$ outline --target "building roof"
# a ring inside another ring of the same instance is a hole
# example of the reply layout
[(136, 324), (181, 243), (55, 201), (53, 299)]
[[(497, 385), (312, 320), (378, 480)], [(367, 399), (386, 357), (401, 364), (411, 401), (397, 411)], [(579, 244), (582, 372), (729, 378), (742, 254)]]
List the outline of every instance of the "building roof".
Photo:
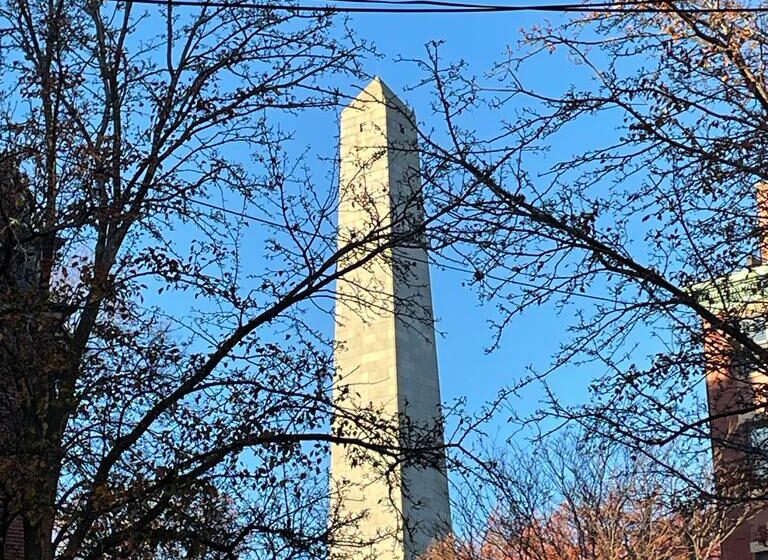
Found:
[(699, 302), (715, 314), (733, 316), (744, 316), (756, 312), (762, 313), (768, 305), (768, 264), (743, 269), (726, 276), (699, 283), (690, 287), (689, 292), (697, 298)]

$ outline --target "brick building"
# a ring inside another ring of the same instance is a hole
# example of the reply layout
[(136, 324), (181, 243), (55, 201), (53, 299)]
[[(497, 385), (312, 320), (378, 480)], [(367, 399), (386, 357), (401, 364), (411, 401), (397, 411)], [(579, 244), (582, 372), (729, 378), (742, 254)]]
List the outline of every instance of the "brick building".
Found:
[[(768, 410), (761, 407), (768, 402), (768, 363), (756, 357), (754, 352), (731, 341), (720, 331), (705, 325), (704, 350), (714, 469), (718, 493), (739, 502), (749, 502), (749, 496), (766, 493), (768, 476)], [(760, 259), (750, 259), (745, 268), (730, 275), (699, 286), (708, 307), (725, 321), (733, 321), (746, 331), (757, 345), (768, 349), (768, 234), (763, 233), (760, 245)], [(721, 560), (768, 560), (768, 509), (749, 511), (744, 507), (733, 510), (735, 529), (721, 544)], [(758, 188), (759, 223), (761, 232), (768, 232), (768, 185)]]
[(20, 518), (16, 517), (11, 523), (9, 528), (7, 529), (4, 541), (4, 556), (5, 560), (20, 560), (24, 558), (23, 527)]

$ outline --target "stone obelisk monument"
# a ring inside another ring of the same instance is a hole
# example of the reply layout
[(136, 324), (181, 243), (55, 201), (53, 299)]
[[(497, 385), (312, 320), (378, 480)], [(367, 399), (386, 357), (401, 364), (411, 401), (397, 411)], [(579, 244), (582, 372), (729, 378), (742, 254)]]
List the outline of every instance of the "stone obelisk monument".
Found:
[[(426, 240), (418, 226), (424, 215), (419, 174), (416, 122), (413, 114), (378, 77), (371, 82), (341, 114), (339, 229), (339, 248), (359, 241), (363, 247), (358, 254), (351, 253), (341, 267), (397, 235), (398, 242), (365, 264), (346, 273), (337, 284), (335, 402), (339, 407), (381, 418), (383, 424), (396, 424), (396, 437), (388, 439), (372, 425), (362, 427), (337, 419), (336, 429), (346, 435), (377, 443), (413, 444), (413, 433), (421, 446), (443, 443), (439, 385)], [(342, 542), (331, 548), (332, 559), (413, 560), (450, 532), (450, 510), (443, 452), (431, 453), (421, 464), (392, 465), (371, 455), (361, 459), (354, 445), (334, 445), (332, 449), (332, 513), (361, 520), (340, 532)]]

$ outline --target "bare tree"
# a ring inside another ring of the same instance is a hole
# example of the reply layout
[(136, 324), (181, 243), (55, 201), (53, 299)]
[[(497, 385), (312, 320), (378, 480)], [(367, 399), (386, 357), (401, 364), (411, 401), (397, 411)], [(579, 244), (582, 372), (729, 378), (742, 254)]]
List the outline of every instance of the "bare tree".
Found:
[[(672, 444), (696, 466), (711, 453), (711, 443), (739, 452), (726, 469), (743, 471), (737, 483), (720, 486), (719, 497), (732, 501), (766, 500), (759, 467), (766, 460), (764, 444), (735, 431), (746, 419), (764, 425), (768, 354), (760, 339), (766, 328), (763, 286), (766, 230), (763, 210), (765, 195), (756, 186), (766, 180), (766, 17), (737, 2), (617, 2), (608, 9), (529, 29), (522, 43), (481, 78), (472, 77), (466, 66), (441, 59), (439, 44), (432, 45), (421, 65), (436, 93), (435, 110), (444, 124), (439, 136), (424, 139), (427, 164), (446, 199), (471, 181), (483, 184), (461, 209), (460, 227), (449, 234), (462, 241), (442, 255), (448, 264), (475, 270), (473, 282), (481, 297), (499, 307), (496, 343), (512, 319), (546, 302), (570, 319), (569, 331), (550, 367), (541, 367), (518, 383), (546, 382), (548, 373), (560, 369), (583, 373), (591, 392), (590, 402), (572, 407), (547, 388), (547, 404), (535, 418), (579, 423), (596, 434), (635, 447), (638, 453)], [(574, 68), (572, 83), (543, 89), (526, 86), (527, 71), (544, 58)], [(706, 376), (715, 373), (747, 388), (726, 408), (709, 408), (701, 396)], [(678, 464), (664, 466), (698, 488), (696, 477)], [(487, 110), (499, 126), (477, 128)], [(713, 426), (724, 417), (731, 423), (725, 430)]]
[(413, 437), (406, 447), (391, 421), (374, 410), (352, 410), (330, 400), (332, 342), (319, 326), (334, 299), (334, 280), (354, 267), (367, 266), (393, 246), (407, 246), (434, 216), (400, 228), (397, 217), (379, 217), (354, 239), (337, 246), (335, 227), (337, 185), (312, 178), (304, 163), (286, 154), (285, 115), (337, 106), (342, 100), (330, 80), (361, 76), (357, 63), (368, 48), (332, 24), (332, 14), (308, 16), (289, 9), (151, 6), (130, 2), (8, 1), (0, 4), (0, 108), (0, 256), (0, 338), (2, 403), (0, 437), (0, 535), (21, 519), (27, 559), (147, 558), (322, 557), (338, 526), (359, 520), (328, 516), (327, 446), (331, 441), (359, 445), (361, 461), (375, 457), (387, 469), (395, 461), (429, 461)]
[[(550, 560), (556, 558), (576, 560), (651, 559), (708, 560), (719, 556), (719, 542), (734, 530), (734, 516), (728, 509), (692, 496), (680, 480), (660, 472), (652, 461), (636, 456), (609, 442), (596, 443), (593, 438), (586, 439), (571, 432), (545, 438), (526, 450), (510, 448), (499, 455), (486, 472), (481, 484), (469, 484), (478, 490), (465, 498), (456, 510), (462, 514), (463, 534), (449, 543), (448, 554), (436, 547), (436, 556), (491, 560)], [(711, 468), (701, 470), (701, 484), (711, 484)]]

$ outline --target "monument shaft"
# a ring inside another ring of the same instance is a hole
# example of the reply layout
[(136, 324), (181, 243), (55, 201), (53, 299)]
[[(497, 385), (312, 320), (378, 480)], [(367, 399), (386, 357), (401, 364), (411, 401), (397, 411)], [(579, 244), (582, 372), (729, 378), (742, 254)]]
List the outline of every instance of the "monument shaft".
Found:
[[(357, 410), (369, 407), (370, 413), (397, 424), (398, 441), (383, 441), (390, 444), (440, 446), (443, 442), (439, 386), (427, 251), (419, 225), (424, 219), (414, 114), (377, 78), (343, 111), (341, 116), (339, 246), (367, 238), (361, 253), (351, 255), (341, 266), (388, 240), (393, 232), (399, 240), (364, 265), (345, 273), (337, 285), (336, 326), (336, 375), (333, 398), (340, 407)], [(359, 559), (412, 560), (450, 532), (450, 512), (443, 451), (427, 454), (420, 464), (389, 468), (357, 460), (355, 446), (335, 445), (332, 449), (332, 507), (345, 516), (362, 518), (342, 532), (348, 544), (333, 547), (332, 556)], [(364, 434), (346, 426), (346, 435), (372, 441), (382, 436), (371, 430)], [(369, 543), (361, 547), (351, 544), (357, 541)]]

